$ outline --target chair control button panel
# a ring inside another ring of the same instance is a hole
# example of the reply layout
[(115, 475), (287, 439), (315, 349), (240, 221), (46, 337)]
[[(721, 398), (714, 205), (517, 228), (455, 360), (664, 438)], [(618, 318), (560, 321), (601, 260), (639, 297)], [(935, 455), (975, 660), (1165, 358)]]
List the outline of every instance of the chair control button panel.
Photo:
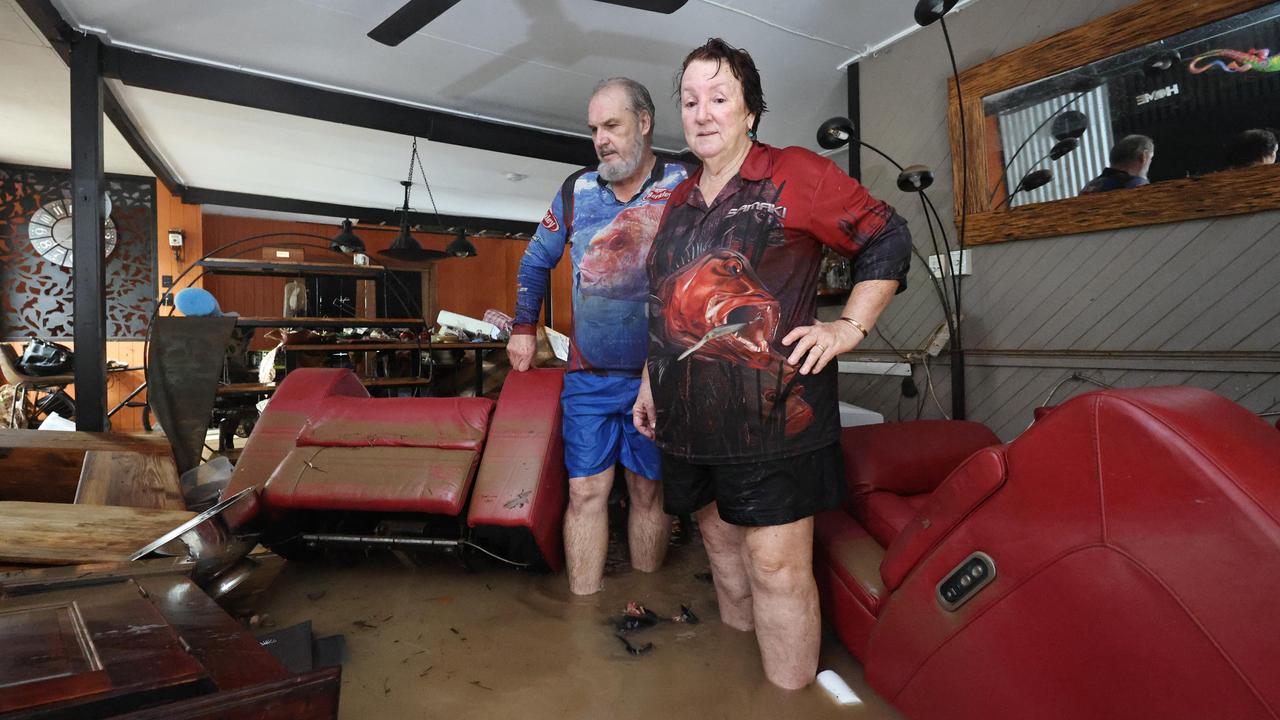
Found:
[(996, 577), (995, 561), (985, 553), (978, 551), (968, 557), (936, 586), (937, 599), (944, 609), (950, 612), (956, 610)]

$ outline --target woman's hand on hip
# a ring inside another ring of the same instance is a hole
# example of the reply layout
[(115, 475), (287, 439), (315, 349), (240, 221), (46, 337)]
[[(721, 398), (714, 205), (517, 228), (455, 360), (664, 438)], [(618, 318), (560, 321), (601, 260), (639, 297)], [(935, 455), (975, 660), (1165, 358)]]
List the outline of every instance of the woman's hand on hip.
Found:
[(788, 363), (793, 366), (799, 366), (800, 375), (815, 374), (823, 370), (830, 361), (840, 354), (851, 351), (864, 339), (863, 334), (849, 323), (838, 320), (834, 322), (824, 322), (816, 321), (813, 325), (796, 327), (782, 339), (783, 346), (795, 346), (788, 359)]

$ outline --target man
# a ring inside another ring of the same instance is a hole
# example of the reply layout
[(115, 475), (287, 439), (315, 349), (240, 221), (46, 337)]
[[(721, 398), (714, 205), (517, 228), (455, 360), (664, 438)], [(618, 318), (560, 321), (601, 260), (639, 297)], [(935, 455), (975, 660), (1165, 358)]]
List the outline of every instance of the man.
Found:
[(662, 508), (662, 488), (659, 482), (660, 456), (656, 446), (635, 429), (630, 417), (647, 351), (647, 281), (645, 261), (670, 191), (688, 176), (683, 165), (658, 160), (651, 150), (655, 107), (645, 86), (624, 77), (601, 81), (590, 99), (587, 119), (599, 165), (576, 172), (565, 180), (520, 263), (514, 329), (507, 349), (516, 372), (530, 368), (535, 349), (535, 327), (551, 269), (557, 265), (568, 243), (574, 270), (572, 345), (562, 398), (565, 459), (570, 479), (570, 498), (564, 521), (566, 561), (571, 592), (583, 596), (600, 591), (608, 539), (607, 504), (617, 463), (623, 464), (630, 501), (628, 535), (632, 567), (650, 573), (662, 566), (672, 524)]
[(1151, 138), (1137, 134), (1127, 136), (1113, 146), (1110, 155), (1110, 166), (1081, 189), (1080, 194), (1086, 194), (1139, 187), (1150, 183), (1147, 177), (1154, 154), (1154, 143)]

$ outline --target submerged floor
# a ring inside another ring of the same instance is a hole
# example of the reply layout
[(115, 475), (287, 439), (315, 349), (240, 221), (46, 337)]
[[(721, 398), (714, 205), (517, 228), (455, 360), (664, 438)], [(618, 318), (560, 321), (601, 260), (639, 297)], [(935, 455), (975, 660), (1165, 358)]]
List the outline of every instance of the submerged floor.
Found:
[[(604, 591), (587, 599), (570, 596), (564, 575), (537, 575), (498, 567), (471, 574), (446, 557), (431, 558), (414, 567), (389, 554), (377, 555), (352, 567), (288, 564), (258, 604), (278, 628), (311, 619), (316, 635), (345, 634), (349, 653), (343, 671), (340, 717), (346, 720), (370, 718), (415, 718), (555, 720), (601, 719), (840, 718), (864, 720), (902, 717), (863, 683), (860, 666), (832, 636), (824, 639), (820, 668), (838, 671), (863, 700), (859, 705), (839, 707), (816, 685), (794, 693), (776, 689), (764, 680), (754, 635), (733, 630), (719, 623), (712, 585), (694, 576), (708, 568), (700, 542), (672, 548), (666, 567), (657, 574), (637, 573), (624, 565), (607, 577)], [(630, 636), (635, 645), (653, 642), (652, 652), (632, 657), (614, 635), (613, 625), (629, 600), (638, 600), (662, 616), (675, 615), (687, 603), (703, 621), (697, 625), (665, 623)]]

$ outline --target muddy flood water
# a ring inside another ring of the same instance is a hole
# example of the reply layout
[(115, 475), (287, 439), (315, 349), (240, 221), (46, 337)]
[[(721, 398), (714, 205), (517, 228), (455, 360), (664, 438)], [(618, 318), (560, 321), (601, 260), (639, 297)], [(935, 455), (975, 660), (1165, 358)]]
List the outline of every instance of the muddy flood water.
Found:
[[(832, 635), (824, 638), (820, 669), (836, 670), (861, 697), (861, 705), (837, 706), (819, 686), (788, 693), (765, 682), (754, 635), (736, 631), (719, 623), (712, 584), (695, 576), (709, 569), (700, 541), (673, 548), (661, 573), (640, 574), (618, 560), (615, 546), (604, 591), (588, 598), (571, 597), (564, 575), (539, 575), (497, 566), (472, 574), (448, 557), (433, 557), (412, 565), (383, 552), (352, 566), (289, 563), (257, 604), (277, 628), (311, 619), (316, 636), (342, 633), (349, 649), (343, 669), (340, 716), (345, 720), (414, 718), (556, 720), (596, 719), (639, 720), (786, 718), (878, 720), (902, 717), (863, 683), (860, 666)], [(634, 646), (653, 643), (651, 651), (634, 657), (615, 636), (614, 626), (629, 601), (638, 601), (665, 618), (679, 614), (681, 604), (689, 605), (702, 622), (695, 625), (667, 622), (628, 635)]]

